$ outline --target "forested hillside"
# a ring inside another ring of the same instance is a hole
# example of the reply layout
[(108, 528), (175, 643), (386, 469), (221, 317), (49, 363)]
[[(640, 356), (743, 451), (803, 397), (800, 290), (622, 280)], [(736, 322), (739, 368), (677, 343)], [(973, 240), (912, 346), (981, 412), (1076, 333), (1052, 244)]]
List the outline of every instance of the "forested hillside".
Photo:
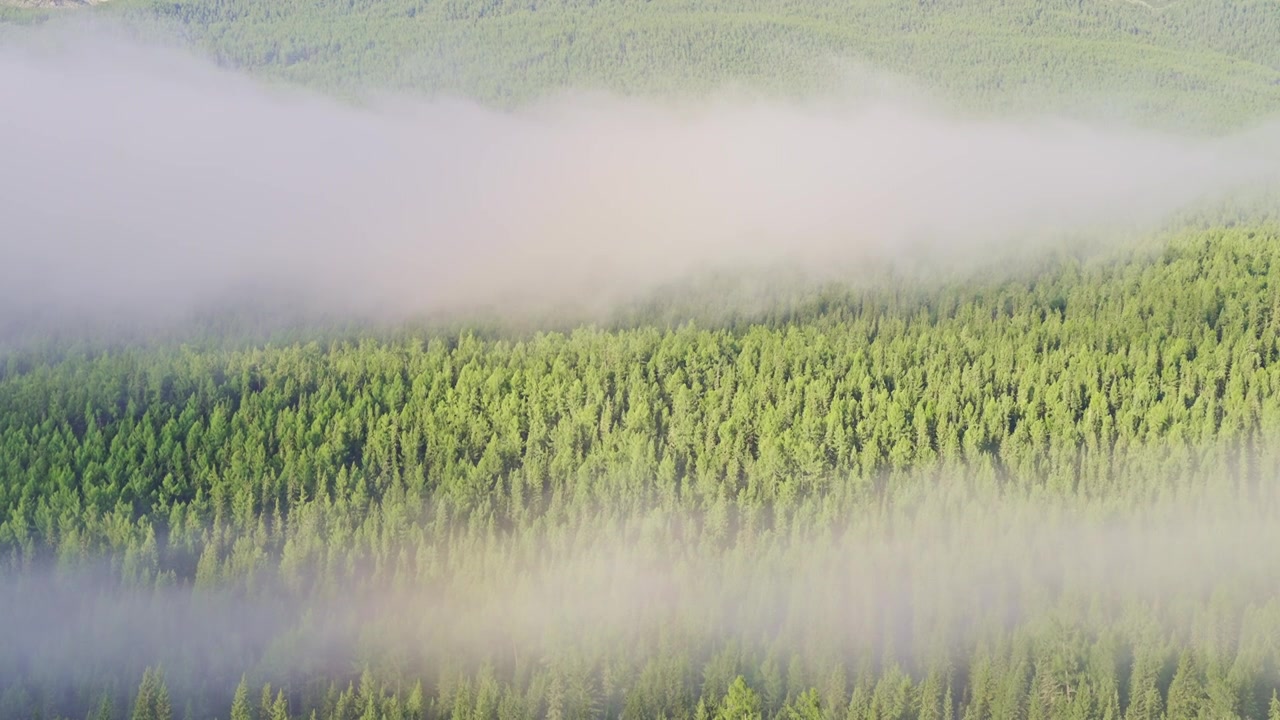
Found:
[[(8, 354), (0, 386), (6, 600), (23, 627), (54, 627), (5, 654), (5, 714), (82, 715), (101, 701), (132, 717), (168, 717), (145, 698), (172, 691), (196, 716), (305, 717), (713, 716), (861, 717), (1263, 717), (1280, 668), (1272, 554), (1247, 550), (1271, 537), (1280, 409), (1280, 295), (1271, 280), (1280, 254), (1280, 227), (1195, 230), (1109, 258), (1061, 259), (1012, 278), (816, 295), (784, 321), (701, 328), (691, 325), (315, 339), (254, 347), (36, 348)], [(50, 620), (41, 596), (66, 604), (68, 627)], [(116, 618), (113, 632), (91, 618)]]
[[(89, 330), (1, 312), (0, 405), (0, 718), (312, 720), (577, 718), (941, 720), (1280, 720), (1280, 221), (1266, 189), (1231, 209), (1182, 216), (1140, 240), (1118, 233), (929, 257), (934, 266), (968, 255), (966, 267), (895, 274), (869, 264), (855, 282), (793, 283), (780, 272), (658, 287), (649, 298), (580, 322), (578, 317), (423, 317), (404, 323), (285, 322), (247, 300), (165, 333), (140, 331), (125, 316)], [(1256, 125), (1280, 113), (1280, 11), (1274, 1), (978, 0), (646, 0), (114, 0), (77, 10), (0, 6), (0, 44), (42, 25), (64, 27), (32, 45), (74, 43), (81, 19), (148, 42), (174, 43), (269, 80), (365, 101), (381, 92), (464, 96), (501, 109), (584, 89), (666, 98), (745, 88), (776, 97), (834, 98), (875, 87), (950, 104), (952, 113), (1062, 115), (1213, 134)], [(29, 262), (25, 242), (0, 222), (0, 262)], [(73, 291), (79, 267), (71, 257), (55, 268)], [(173, 282), (197, 285), (203, 268), (191, 262)], [(147, 257), (139, 253), (128, 276), (149, 283)], [(210, 199), (211, 214), (253, 206)], [(86, 160), (73, 156), (56, 170), (73, 176)], [(270, 179), (243, 194), (268, 199)], [(105, 163), (140, 149), (122, 142)]]
[[(457, 94), (508, 107), (556, 90), (602, 89), (634, 95), (704, 94), (733, 83), (786, 96), (847, 91), (888, 82), (901, 91), (915, 88), (971, 108), (1064, 113), (1103, 119), (1134, 119), (1169, 128), (1225, 128), (1280, 111), (1280, 14), (1269, 0), (1148, 3), (1135, 0), (1092, 0), (1046, 3), (1029, 0), (875, 0), (850, 4), (832, 0), (652, 1), (590, 0), (370, 0), (266, 3), (255, 0), (112, 0), (92, 12), (121, 22), (140, 36), (192, 45), (227, 65), (356, 96), (378, 89)], [(0, 21), (32, 22), (66, 13), (17, 11), (0, 12)]]
[[(259, 519), (326, 496), (373, 508), (393, 487), (454, 517), (477, 517), (517, 524), (576, 513), (584, 503), (712, 509), (718, 502), (776, 506), (921, 467), (964, 467), (993, 483), (1032, 481), (1063, 495), (1113, 495), (1130, 474), (1173, 481), (1197, 473), (1216, 443), (1255, 443), (1280, 429), (1280, 292), (1271, 281), (1280, 259), (1280, 229), (1272, 226), (1183, 234), (1158, 257), (1136, 251), (1128, 262), (1063, 260), (1024, 280), (999, 283), (973, 280), (937, 290), (920, 285), (818, 297), (783, 324), (724, 329), (675, 328), (592, 329), (487, 339), (468, 331), (449, 336), (311, 342), (224, 352), (171, 348), (80, 353), (48, 363), (37, 351), (9, 354), (0, 387), (0, 439), (8, 482), (0, 492), (0, 540), (25, 561), (57, 547), (68, 559), (85, 550), (123, 551), (153, 528), (178, 545), (195, 542), (212, 521), (245, 533), (253, 531)], [(136, 517), (149, 521), (127, 536), (112, 536)]]

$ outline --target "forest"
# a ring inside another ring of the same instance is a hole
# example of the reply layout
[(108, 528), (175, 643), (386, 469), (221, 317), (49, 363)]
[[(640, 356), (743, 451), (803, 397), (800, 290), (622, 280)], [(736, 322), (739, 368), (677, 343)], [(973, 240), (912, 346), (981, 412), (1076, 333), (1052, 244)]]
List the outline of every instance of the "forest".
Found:
[(1263, 550), (1275, 536), (1280, 296), (1271, 279), (1280, 256), (1280, 225), (1263, 223), (1189, 230), (1101, 257), (1062, 256), (1003, 278), (815, 292), (778, 319), (577, 327), (567, 332), (506, 328), (323, 334), (244, 343), (204, 341), (103, 345), (51, 341), (8, 352), (0, 377), (6, 620), (20, 640), (2, 652), (5, 716), (82, 717), (747, 717), (1267, 717), (1280, 660), (1274, 556)]
[[(1280, 720), (1280, 285), (1280, 212), (1266, 191), (1254, 202), (1181, 215), (1146, 233), (1035, 247), (952, 272), (869, 272), (858, 280), (673, 286), (594, 318), (430, 317), (374, 324), (268, 319), (255, 305), (211, 311), (172, 331), (0, 324), (0, 718), (55, 720), (512, 720), (518, 718), (960, 720)], [(273, 84), (304, 86), (357, 103), (375, 91), (461, 96), (506, 109), (561, 91), (598, 89), (630, 96), (700, 95), (737, 83), (777, 96), (806, 96), (858, 81), (861, 67), (976, 114), (1046, 112), (1212, 135), (1258, 124), (1280, 111), (1280, 14), (1270, 1), (1181, 3), (931, 0), (691, 2), (687, 0), (360, 0), (301, 2), (115, 0), (89, 8), (0, 6), (0, 44), (33, 28), (91, 16), (135, 36), (175, 43)]]
[[(834, 0), (648, 0), (640, 3), (617, 0), (325, 0), (265, 3), (257, 0), (111, 0), (92, 9), (96, 16), (117, 22), (127, 34), (192, 47), (225, 66), (248, 70), (276, 81), (309, 85), (355, 100), (382, 90), (469, 97), (500, 107), (520, 106), (552, 92), (596, 90), (648, 97), (699, 96), (734, 85), (789, 98), (889, 84), (979, 111), (1062, 113), (1099, 120), (1136, 119), (1161, 128), (1203, 131), (1231, 127), (1280, 112), (1280, 19), (1271, 0), (1217, 0), (1147, 3), (1141, 0), (870, 0), (851, 4)], [(0, 2), (0, 30), (65, 17), (65, 9), (14, 8)]]

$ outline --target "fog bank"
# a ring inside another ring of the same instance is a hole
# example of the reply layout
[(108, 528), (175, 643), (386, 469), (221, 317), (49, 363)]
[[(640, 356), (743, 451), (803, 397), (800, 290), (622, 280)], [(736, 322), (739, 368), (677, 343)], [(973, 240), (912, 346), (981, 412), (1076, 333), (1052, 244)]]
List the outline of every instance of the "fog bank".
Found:
[(566, 93), (512, 113), (459, 101), (389, 97), (360, 108), (298, 90), (274, 88), (175, 51), (136, 46), (101, 33), (45, 29), (0, 48), (0, 304), (0, 327), (35, 313), (127, 319), (165, 318), (263, 291), (308, 308), (389, 317), (474, 307), (510, 313), (564, 305), (597, 310), (697, 272), (785, 266), (832, 279), (882, 261), (950, 265), (1025, 246), (1045, 237), (1153, 222), (1191, 203), (1273, 178), (1280, 167), (1280, 125), (1226, 138), (1183, 138), (1118, 127), (1091, 127), (1056, 119), (974, 120), (882, 97), (826, 98), (788, 106), (736, 94), (672, 104)]
[[(184, 583), (152, 589), (119, 588), (100, 569), (0, 576), (0, 686), (14, 677), (88, 689), (114, 676), (128, 690), (146, 666), (164, 663), (172, 688), (221, 686), (227, 697), (243, 673), (279, 684), (349, 676), (368, 664), (432, 678), (446, 669), (543, 664), (562, 656), (599, 657), (624, 646), (637, 664), (678, 647), (697, 656), (736, 644), (746, 651), (778, 650), (825, 662), (843, 658), (852, 668), (859, 657), (889, 650), (910, 668), (944, 645), (963, 653), (1013, 627), (1047, 630), (1057, 618), (1086, 635), (1128, 618), (1181, 645), (1196, 646), (1203, 623), (1216, 621), (1206, 606), (1243, 622), (1260, 609), (1275, 608), (1279, 497), (1269, 483), (1257, 496), (1223, 492), (1109, 514), (1061, 503), (973, 497), (946, 511), (937, 499), (887, 525), (867, 518), (831, 527), (760, 528), (716, 548), (677, 526), (668, 510), (639, 515), (609, 530), (597, 527), (521, 543), (495, 536), (477, 544), (454, 544), (447, 564), (434, 576), (335, 583), (325, 592), (260, 581), (253, 595), (192, 589)], [(1243, 626), (1218, 629), (1228, 636), (1246, 631)]]

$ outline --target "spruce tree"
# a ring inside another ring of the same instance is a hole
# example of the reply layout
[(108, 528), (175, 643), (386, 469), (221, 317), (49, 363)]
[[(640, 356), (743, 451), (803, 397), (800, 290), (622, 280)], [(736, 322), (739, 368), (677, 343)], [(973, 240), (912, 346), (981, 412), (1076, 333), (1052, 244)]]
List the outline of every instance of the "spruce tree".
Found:
[(270, 720), (289, 720), (288, 703), (287, 699), (284, 695), (283, 690), (277, 691), (275, 700), (271, 708)]
[(268, 720), (272, 717), (273, 703), (273, 696), (270, 682), (264, 684), (260, 696), (257, 716), (258, 720)]
[(230, 720), (254, 720), (253, 711), (250, 703), (247, 677), (243, 676), (237, 687), (231, 707)]
[(96, 712), (93, 716), (94, 720), (113, 720), (113, 702), (109, 692), (104, 692), (97, 708)]
[(168, 688), (162, 670), (157, 670), (153, 675), (154, 690), (153, 709), (153, 715), (156, 720), (173, 720), (173, 711)]
[(1125, 713), (1125, 720), (1159, 720), (1163, 715), (1164, 705), (1159, 686), (1159, 665), (1154, 655), (1146, 651), (1139, 651), (1133, 664), (1129, 684), (1129, 693), (1128, 706)]
[(1181, 655), (1169, 689), (1166, 707), (1166, 720), (1197, 720), (1201, 713), (1205, 697), (1204, 689), (1199, 670), (1190, 651), (1186, 649)]
[(821, 700), (816, 688), (810, 688), (801, 693), (790, 703), (786, 706), (784, 714), (786, 720), (823, 720), (824, 716), (821, 707)]
[(409, 695), (406, 705), (406, 716), (408, 720), (424, 720), (425, 705), (421, 680), (416, 681)]
[(156, 685), (152, 671), (149, 666), (144, 672), (136, 697), (132, 716), (132, 720), (159, 720), (156, 714)]
[(762, 703), (756, 692), (747, 684), (745, 679), (742, 675), (738, 675), (730, 686), (728, 691), (722, 700), (716, 716), (716, 720), (762, 720)]

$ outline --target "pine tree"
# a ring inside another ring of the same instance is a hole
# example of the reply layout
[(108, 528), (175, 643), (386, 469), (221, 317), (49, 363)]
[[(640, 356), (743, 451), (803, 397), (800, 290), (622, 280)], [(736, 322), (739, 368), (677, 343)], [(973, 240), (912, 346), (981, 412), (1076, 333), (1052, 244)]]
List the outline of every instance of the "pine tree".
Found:
[(1219, 720), (1238, 720), (1241, 716), (1241, 690), (1240, 683), (1218, 663), (1210, 663), (1201, 709), (1201, 713)]
[(424, 720), (424, 715), (425, 705), (421, 680), (415, 682), (406, 704), (406, 716), (408, 720)]
[(173, 711), (168, 688), (162, 670), (157, 670), (153, 675), (154, 688), (153, 711), (153, 715), (156, 720), (173, 720)]
[(333, 720), (355, 720), (355, 696), (354, 691), (349, 684), (348, 688), (340, 692), (335, 703), (332, 716)]
[(762, 720), (762, 704), (760, 698), (748, 684), (742, 675), (738, 675), (730, 686), (728, 691), (722, 701), (716, 716), (716, 720)]
[(230, 720), (254, 720), (252, 708), (250, 704), (247, 677), (243, 677), (236, 690), (231, 709)]
[(861, 720), (872, 716), (874, 696), (870, 671), (864, 668), (858, 672), (858, 679), (851, 695), (846, 714), (847, 718)]
[(104, 692), (94, 715), (94, 720), (113, 720), (113, 702), (109, 693)]
[(822, 707), (830, 709), (845, 708), (849, 700), (846, 692), (847, 686), (847, 678), (845, 666), (837, 661), (831, 665), (822, 689)]
[(1168, 692), (1166, 720), (1198, 720), (1205, 698), (1202, 680), (1190, 651), (1188, 650), (1182, 653)]
[(887, 720), (904, 720), (910, 712), (913, 686), (911, 679), (895, 662), (883, 671), (875, 687), (873, 698), (873, 716)]
[(149, 666), (145, 671), (136, 696), (132, 720), (157, 720), (155, 704), (156, 700), (156, 683), (152, 671)]
[(816, 688), (810, 688), (798, 695), (791, 703), (786, 706), (784, 714), (786, 720), (823, 720), (820, 697)]
[(1163, 715), (1163, 701), (1158, 684), (1158, 665), (1153, 656), (1146, 652), (1139, 652), (1134, 664), (1129, 683), (1129, 702), (1125, 715), (1125, 720), (1159, 720)]
[(287, 699), (284, 695), (282, 690), (277, 691), (275, 700), (271, 708), (270, 720), (289, 720), (288, 705)]
[(257, 716), (258, 720), (268, 720), (272, 717), (273, 703), (273, 698), (272, 689), (269, 682), (263, 685), (260, 697)]
[(940, 672), (935, 670), (928, 673), (918, 688), (916, 694), (917, 716), (918, 720), (941, 720), (943, 713), (943, 679)]

